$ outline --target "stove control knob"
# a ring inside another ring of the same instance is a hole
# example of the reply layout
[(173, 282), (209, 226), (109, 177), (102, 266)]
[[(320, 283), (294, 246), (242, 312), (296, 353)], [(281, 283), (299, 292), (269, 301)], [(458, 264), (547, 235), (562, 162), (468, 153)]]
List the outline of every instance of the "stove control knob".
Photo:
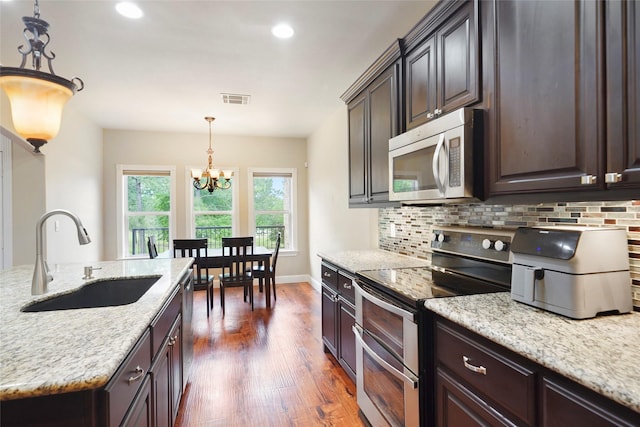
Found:
[(431, 234), (431, 239), (433, 242), (437, 241), (438, 235), (439, 234), (436, 234), (435, 232)]
[(494, 245), (495, 250), (499, 252), (505, 250), (506, 246), (507, 246), (503, 241), (499, 240), (497, 240)]
[(440, 243), (444, 242), (446, 238), (444, 234), (439, 234), (437, 238), (437, 239)]
[(482, 242), (482, 247), (487, 250), (491, 248), (492, 244), (492, 242), (488, 239), (484, 239)]

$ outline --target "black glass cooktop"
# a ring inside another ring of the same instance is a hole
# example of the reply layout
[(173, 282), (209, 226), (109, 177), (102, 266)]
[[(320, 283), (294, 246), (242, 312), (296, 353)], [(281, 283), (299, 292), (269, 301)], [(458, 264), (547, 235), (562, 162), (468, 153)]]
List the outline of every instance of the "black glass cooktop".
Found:
[(372, 283), (370, 284), (381, 286), (394, 293), (398, 293), (406, 299), (413, 301), (418, 301), (430, 298), (455, 296), (457, 294), (451, 290), (435, 285), (432, 279), (432, 270), (428, 267), (414, 267), (410, 268), (390, 269), (359, 271), (358, 275)]

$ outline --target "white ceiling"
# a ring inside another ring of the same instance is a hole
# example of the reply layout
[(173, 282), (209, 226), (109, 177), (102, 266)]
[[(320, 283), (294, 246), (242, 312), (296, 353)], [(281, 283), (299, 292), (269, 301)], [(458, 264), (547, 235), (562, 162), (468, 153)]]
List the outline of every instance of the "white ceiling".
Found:
[[(207, 132), (208, 126), (203, 116), (214, 115), (213, 133), (269, 136), (308, 137), (343, 102), (338, 98), (394, 40), (405, 35), (435, 3), (435, 1), (218, 1), (154, 0), (138, 1), (145, 14), (141, 20), (129, 20), (115, 13), (115, 0), (40, 0), (41, 18), (49, 22), (51, 41), (48, 49), (57, 55), (53, 63), (55, 73), (69, 79), (76, 76), (84, 80), (86, 87), (69, 102), (101, 127), (111, 129), (188, 132)], [(18, 66), (21, 59), (16, 46), (24, 44), (22, 16), (33, 16), (33, 1), (0, 1), (0, 62), (6, 66)], [(282, 21), (288, 22), (295, 30), (294, 38), (279, 41), (270, 34), (270, 27)], [(251, 94), (250, 105), (222, 104), (221, 93)]]

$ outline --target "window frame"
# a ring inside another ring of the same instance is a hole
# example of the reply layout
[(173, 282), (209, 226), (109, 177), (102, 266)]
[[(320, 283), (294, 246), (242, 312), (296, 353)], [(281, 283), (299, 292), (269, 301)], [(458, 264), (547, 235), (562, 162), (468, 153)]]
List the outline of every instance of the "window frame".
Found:
[[(298, 201), (297, 178), (297, 168), (279, 168), (275, 167), (264, 168), (253, 167), (248, 169), (248, 225), (249, 235), (256, 235), (256, 230), (255, 221), (256, 217), (256, 213), (254, 205), (254, 184), (253, 180), (255, 174), (279, 176), (290, 175), (291, 179), (291, 189), (290, 212), (291, 218), (290, 243), (290, 247), (286, 248), (281, 245), (280, 250), (285, 256), (298, 254), (298, 236), (299, 210), (297, 205)], [(268, 214), (268, 211), (263, 212)]]
[[(186, 203), (185, 222), (185, 235), (189, 238), (195, 238), (195, 219), (196, 213), (193, 208), (194, 199), (193, 196), (193, 179), (191, 176), (191, 169), (197, 169), (197, 166), (185, 166), (185, 199)], [(240, 184), (238, 167), (227, 167), (217, 166), (217, 169), (224, 170), (230, 170), (234, 173), (231, 180), (232, 202), (232, 208), (231, 212), (232, 222), (232, 235), (237, 236), (239, 232), (239, 219), (240, 215), (239, 204), (239, 190)], [(228, 211), (204, 211), (204, 214), (224, 214)], [(214, 190), (217, 191), (230, 191), (228, 190)], [(201, 211), (199, 214), (203, 214)]]
[(126, 213), (124, 209), (128, 205), (125, 201), (125, 197), (127, 193), (125, 189), (126, 183), (126, 177), (132, 175), (130, 172), (135, 172), (145, 176), (145, 171), (152, 175), (165, 174), (170, 177), (170, 189), (169, 230), (169, 243), (175, 238), (176, 226), (176, 167), (171, 165), (136, 165), (116, 164), (116, 216), (117, 220), (116, 229), (116, 255), (117, 259), (133, 259), (148, 258), (147, 254), (132, 256), (127, 255), (127, 246), (128, 238), (124, 234), (127, 229)]

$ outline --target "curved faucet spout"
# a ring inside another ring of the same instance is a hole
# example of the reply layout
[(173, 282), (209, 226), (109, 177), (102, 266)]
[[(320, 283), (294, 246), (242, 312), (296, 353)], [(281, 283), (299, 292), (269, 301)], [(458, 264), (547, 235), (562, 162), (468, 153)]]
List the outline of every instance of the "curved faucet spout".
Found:
[(54, 280), (49, 270), (44, 252), (43, 235), (44, 224), (49, 217), (60, 214), (67, 216), (73, 220), (76, 226), (79, 244), (84, 245), (90, 243), (90, 238), (79, 217), (67, 210), (57, 209), (48, 212), (41, 216), (36, 225), (36, 258), (34, 272), (32, 282), (32, 295), (39, 295), (47, 292), (47, 283)]

